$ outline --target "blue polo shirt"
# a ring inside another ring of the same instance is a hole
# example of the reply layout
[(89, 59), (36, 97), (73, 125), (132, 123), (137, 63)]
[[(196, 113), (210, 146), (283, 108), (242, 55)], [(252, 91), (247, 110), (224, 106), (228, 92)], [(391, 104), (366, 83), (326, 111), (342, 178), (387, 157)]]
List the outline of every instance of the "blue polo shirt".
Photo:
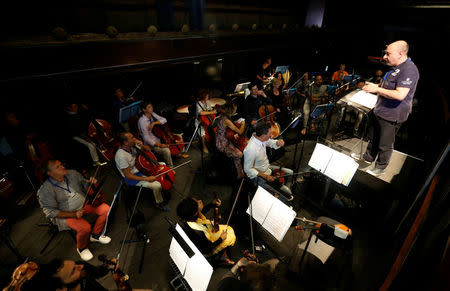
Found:
[(397, 66), (392, 68), (389, 72), (386, 73), (381, 84), (381, 87), (389, 90), (394, 90), (398, 87), (402, 87), (410, 89), (406, 97), (400, 101), (386, 98), (380, 95), (374, 109), (374, 114), (377, 116), (389, 121), (401, 123), (407, 120), (410, 111), (412, 107), (412, 102), (419, 78), (419, 72), (417, 67), (409, 57), (406, 61)]

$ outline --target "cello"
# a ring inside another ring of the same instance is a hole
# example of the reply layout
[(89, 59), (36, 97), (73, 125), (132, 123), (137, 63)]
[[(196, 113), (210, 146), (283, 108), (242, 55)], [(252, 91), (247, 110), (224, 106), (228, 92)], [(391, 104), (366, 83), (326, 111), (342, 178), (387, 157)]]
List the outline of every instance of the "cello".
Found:
[(138, 170), (145, 175), (150, 176), (155, 176), (157, 181), (160, 183), (163, 190), (170, 190), (172, 187), (175, 180), (175, 173), (169, 166), (159, 164), (159, 163), (153, 153), (149, 151), (144, 151), (135, 146), (139, 154), (140, 155), (136, 158), (135, 165)]
[(272, 134), (272, 138), (276, 138), (279, 136), (280, 132), (280, 127), (278, 123), (274, 121), (274, 114), (277, 112), (273, 106), (271, 105), (264, 104), (259, 107), (258, 112), (258, 113), (260, 117), (261, 118), (256, 121), (262, 120), (265, 122), (270, 122), (271, 124)]
[(111, 126), (106, 120), (92, 118), (92, 120), (89, 125), (88, 130), (88, 136), (96, 142), (99, 151), (106, 160), (110, 161), (114, 159), (115, 153), (120, 146), (120, 142), (116, 141), (113, 135)]
[[(249, 137), (248, 139), (245, 135), (240, 135), (235, 132), (231, 129), (227, 127), (226, 130), (226, 136), (229, 141), (242, 152), (243, 152), (249, 141)], [(241, 124), (235, 121), (234, 124), (239, 130), (241, 126)]]
[[(204, 115), (199, 115), (198, 118), (200, 122), (200, 124), (204, 127), (205, 131), (205, 137), (207, 142), (209, 142), (211, 141), (211, 137), (209, 135), (208, 128), (213, 122), (216, 117), (216, 115), (214, 114), (208, 114)], [(201, 104), (201, 101), (198, 101), (197, 103), (203, 111), (210, 111), (205, 109)], [(214, 131), (216, 134), (217, 129), (215, 126)], [(217, 110), (218, 106), (217, 104), (215, 107), (215, 110)]]
[(171, 155), (177, 155), (184, 151), (184, 143), (181, 137), (172, 133), (167, 123), (163, 124), (158, 124), (154, 126), (153, 127), (152, 131), (154, 135), (162, 140), (164, 144), (168, 144)]

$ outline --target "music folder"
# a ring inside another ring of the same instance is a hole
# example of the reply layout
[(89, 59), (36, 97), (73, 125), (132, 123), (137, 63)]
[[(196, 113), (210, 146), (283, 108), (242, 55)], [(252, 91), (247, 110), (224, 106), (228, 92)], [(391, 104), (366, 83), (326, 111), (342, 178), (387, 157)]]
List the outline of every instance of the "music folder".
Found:
[(169, 249), (169, 255), (193, 291), (206, 291), (213, 272), (212, 267), (202, 254), (189, 238), (178, 223), (171, 232), (177, 232), (172, 239)]
[(128, 120), (132, 117), (139, 114), (140, 110), (140, 103), (142, 103), (142, 101), (137, 101), (129, 105), (122, 107), (119, 111), (119, 122), (122, 123), (126, 122)]
[(244, 90), (248, 88), (248, 85), (252, 82), (244, 82), (246, 83), (241, 83), (236, 85), (234, 93), (235, 92), (239, 92)]
[(348, 186), (351, 180), (359, 165), (354, 159), (346, 155), (324, 145), (319, 143), (317, 143), (314, 150), (308, 165), (332, 179), (338, 183)]
[(296, 216), (296, 212), (289, 207), (260, 186), (258, 188), (247, 211), (247, 213), (253, 217), (257, 222), (280, 242), (282, 241), (284, 237)]

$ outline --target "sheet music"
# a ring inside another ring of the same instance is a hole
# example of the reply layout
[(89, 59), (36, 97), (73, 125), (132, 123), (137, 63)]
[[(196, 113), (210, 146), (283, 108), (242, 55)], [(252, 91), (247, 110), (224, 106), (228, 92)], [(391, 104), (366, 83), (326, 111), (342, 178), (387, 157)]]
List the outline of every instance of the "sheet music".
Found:
[(350, 97), (349, 101), (356, 103), (368, 108), (372, 109), (375, 107), (378, 97), (377, 95), (370, 93), (364, 92), (366, 91), (361, 90)]
[(270, 233), (280, 242), (282, 241), (289, 228), (296, 216), (296, 212), (291, 209), (286, 205), (282, 202), (274, 197), (272, 206), (263, 223), (262, 226)]
[(185, 252), (182, 248), (180, 244), (177, 242), (175, 238), (172, 238), (172, 240), (169, 249), (169, 254), (171, 258), (174, 262), (175, 264), (178, 268), (181, 274), (185, 274), (185, 269), (189, 259), (188, 255)]
[[(274, 197), (266, 190), (260, 186), (258, 186), (258, 188), (253, 198), (251, 203), (252, 209), (252, 217), (258, 222), (262, 225), (273, 203)], [(250, 214), (250, 206), (247, 210), (247, 214), (251, 215)]]
[(213, 272), (213, 268), (204, 257), (200, 254), (195, 254), (187, 263), (185, 272), (184, 277), (193, 291), (202, 291), (207, 290), (208, 285)]
[(333, 150), (333, 154), (324, 173), (324, 174), (337, 182), (348, 186), (351, 179), (359, 166), (357, 162), (350, 157), (342, 153)]
[(308, 165), (320, 172), (323, 173), (327, 167), (328, 164), (333, 154), (333, 150), (330, 148), (322, 144), (318, 143), (317, 143), (314, 150), (309, 162), (308, 161)]
[(181, 236), (189, 246), (194, 252), (196, 254), (200, 254), (201, 256), (201, 252), (198, 249), (190, 239), (179, 224), (177, 224), (175, 228), (176, 230)]
[[(334, 247), (332, 247), (322, 241), (322, 240), (318, 239), (316, 244), (316, 237), (317, 236), (313, 235), (312, 236), (310, 243), (308, 247), (307, 252), (310, 253), (322, 261), (324, 265), (331, 254), (334, 250)], [(300, 248), (304, 250), (306, 246), (307, 242), (308, 241), (305, 241), (299, 245)]]

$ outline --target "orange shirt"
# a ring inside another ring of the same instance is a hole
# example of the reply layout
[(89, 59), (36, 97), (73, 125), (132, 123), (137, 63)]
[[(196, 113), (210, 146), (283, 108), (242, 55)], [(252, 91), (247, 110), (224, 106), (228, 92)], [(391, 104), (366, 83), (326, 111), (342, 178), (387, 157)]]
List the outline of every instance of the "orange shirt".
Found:
[(344, 76), (349, 75), (348, 72), (345, 71), (344, 70), (340, 76), (341, 71), (337, 70), (339, 71), (337, 71), (333, 73), (331, 81), (334, 82), (341, 82)]

